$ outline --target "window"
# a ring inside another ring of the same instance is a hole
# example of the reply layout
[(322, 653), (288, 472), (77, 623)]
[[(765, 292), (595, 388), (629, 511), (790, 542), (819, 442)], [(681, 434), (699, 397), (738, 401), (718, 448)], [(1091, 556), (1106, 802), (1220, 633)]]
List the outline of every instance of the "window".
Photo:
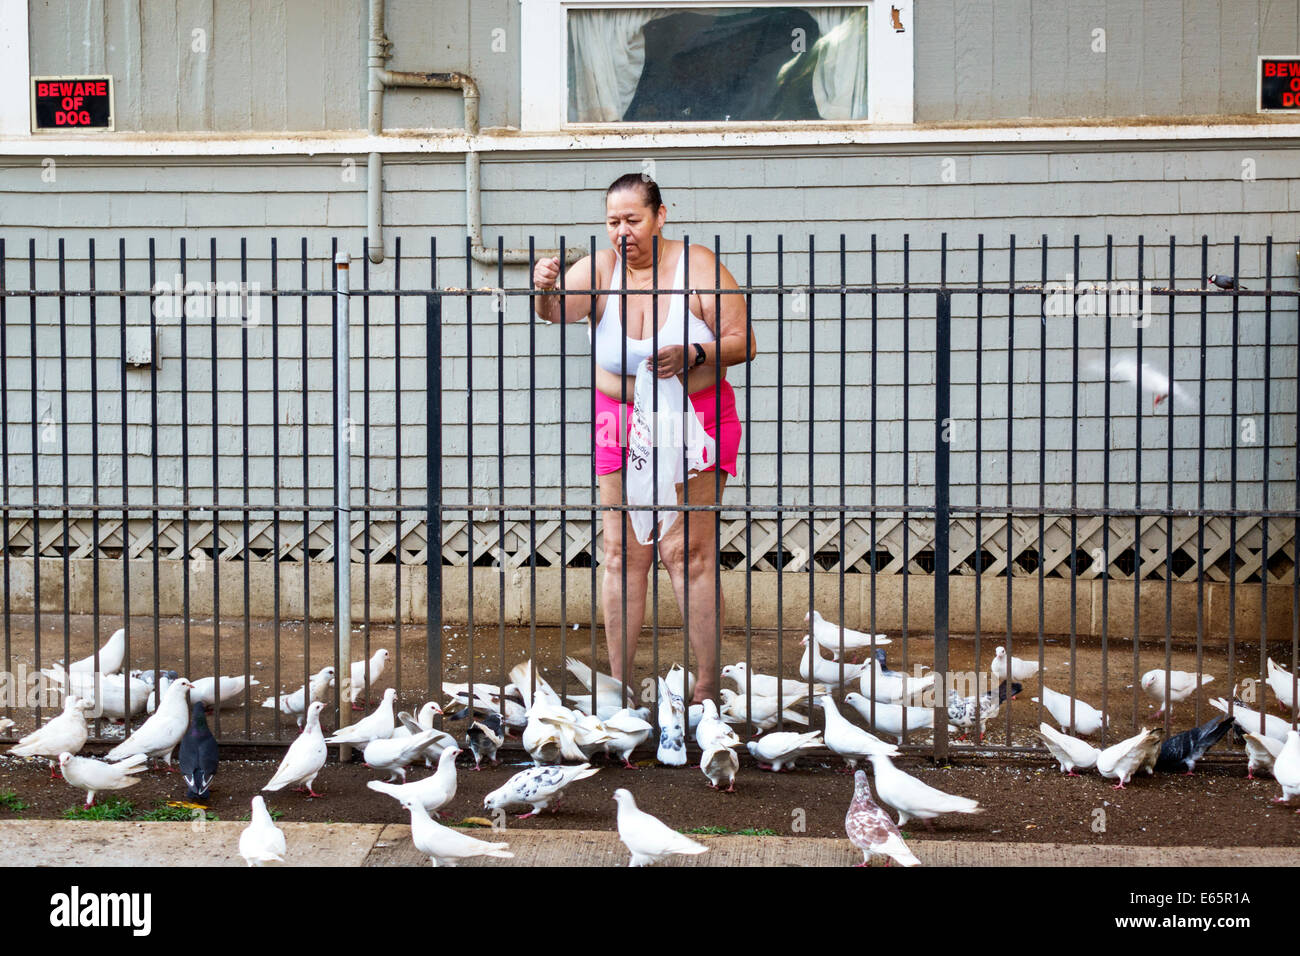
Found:
[(566, 127), (633, 123), (714, 128), (730, 124), (863, 121), (901, 123), (912, 122), (912, 57), (911, 0), (863, 0), (815, 5), (772, 2), (683, 2), (637, 3), (614, 0), (521, 0), (522, 128), (532, 132)]

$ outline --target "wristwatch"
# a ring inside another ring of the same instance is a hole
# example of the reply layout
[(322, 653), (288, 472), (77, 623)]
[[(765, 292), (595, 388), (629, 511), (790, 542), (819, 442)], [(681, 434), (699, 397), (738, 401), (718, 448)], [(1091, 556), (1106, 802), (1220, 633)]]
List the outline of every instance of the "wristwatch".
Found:
[(696, 356), (694, 364), (693, 362), (692, 368), (697, 367), (706, 361), (706, 354), (701, 343), (694, 343), (694, 345)]

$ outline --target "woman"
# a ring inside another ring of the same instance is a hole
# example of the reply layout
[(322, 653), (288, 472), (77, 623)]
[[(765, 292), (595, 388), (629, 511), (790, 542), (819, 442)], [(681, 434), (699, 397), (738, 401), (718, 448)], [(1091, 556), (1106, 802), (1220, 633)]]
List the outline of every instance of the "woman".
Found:
[[(566, 273), (564, 291), (563, 302), (563, 322), (587, 318), (596, 291), (593, 341), (596, 354), (596, 471), (602, 505), (618, 505), (623, 501), (622, 474), (627, 423), (630, 419), (637, 367), (644, 358), (658, 377), (682, 379), (701, 424), (715, 440), (723, 475), (715, 475), (712, 468), (685, 481), (687, 500), (696, 506), (716, 503), (729, 475), (735, 476), (741, 429), (732, 389), (725, 379), (725, 368), (754, 359), (756, 348), (741, 295), (691, 295), (684, 323), (682, 290), (687, 283), (709, 287), (738, 289), (735, 279), (707, 247), (691, 245), (687, 261), (685, 242), (662, 237), (667, 211), (655, 182), (630, 173), (613, 182), (606, 194), (606, 224), (612, 248), (595, 253), (595, 287), (590, 255), (575, 263)], [(715, 634), (723, 615), (720, 594), (715, 607), (717, 548), (715, 511), (682, 512), (658, 543), (686, 624), (688, 638), (699, 666), (692, 703), (718, 698)], [(604, 574), (602, 604), (612, 677), (629, 680), (644, 615), (653, 544), (641, 545), (629, 532), (625, 511), (603, 511)], [(556, 290), (560, 264), (554, 257), (537, 263), (533, 283), (538, 290)], [(561, 296), (536, 296), (536, 314), (548, 323), (560, 320)], [(625, 277), (628, 290), (679, 290), (677, 295), (660, 294), (657, 310), (651, 294), (607, 295), (621, 288)], [(659, 349), (652, 351), (657, 317)], [(654, 276), (656, 246), (658, 253), (658, 277)], [(626, 593), (620, 590), (626, 570)]]

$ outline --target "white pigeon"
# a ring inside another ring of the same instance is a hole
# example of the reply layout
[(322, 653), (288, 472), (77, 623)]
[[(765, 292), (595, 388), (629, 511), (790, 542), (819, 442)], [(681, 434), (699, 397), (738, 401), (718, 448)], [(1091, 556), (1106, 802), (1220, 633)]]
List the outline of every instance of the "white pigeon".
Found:
[(659, 678), (659, 717), (660, 731), (657, 758), (660, 762), (670, 766), (683, 766), (686, 762), (686, 722), (685, 709), (682, 697), (671, 690), (667, 679)]
[[(1070, 709), (1071, 697), (1043, 685), (1042, 692), (1042, 705), (1050, 713), (1062, 732), (1090, 736), (1100, 732), (1105, 724), (1105, 715), (1093, 706), (1079, 699), (1074, 699), (1074, 723), (1072, 729)], [(1039, 697), (1032, 697), (1032, 702), (1039, 702)]]
[(417, 850), (430, 858), (431, 866), (455, 866), (458, 861), (483, 856), (512, 859), (514, 854), (508, 851), (508, 843), (491, 843), (472, 837), (465, 833), (443, 826), (433, 820), (418, 799), (409, 797), (402, 802), (411, 814), (411, 835), (413, 844)]
[(623, 760), (625, 769), (633, 766), (629, 760), (631, 752), (648, 738), (653, 731), (653, 726), (635, 711), (626, 708), (617, 712), (603, 722), (610, 739), (604, 744), (606, 754), (612, 754)]
[(272, 779), (262, 789), (266, 791), (278, 791), (289, 785), (296, 785), (299, 790), (305, 789), (310, 797), (319, 797), (311, 787), (315, 778), (324, 765), (328, 756), (328, 750), (319, 722), (320, 714), (326, 704), (322, 702), (317, 701), (308, 706), (305, 729), (291, 744)]
[(239, 842), (239, 852), (249, 867), (274, 865), (283, 862), (287, 851), (286, 839), (282, 830), (276, 826), (266, 806), (264, 798), (260, 794), (253, 797), (251, 803), (251, 820), (249, 826), (242, 831)]
[[(826, 658), (821, 655), (821, 645), (811, 640), (808, 635), (804, 635), (801, 642), (805, 649), (799, 665), (800, 676), (805, 682), (811, 679), (832, 689), (840, 688), (844, 684), (856, 679), (868, 668), (867, 664), (851, 664)], [(841, 668), (843, 672), (843, 680), (841, 681)]]
[[(808, 685), (806, 681), (800, 681), (790, 678), (781, 679), (774, 676), (749, 672), (747, 666), (744, 662), (723, 666), (720, 676), (730, 679), (736, 683), (739, 695), (744, 695), (751, 688), (754, 696), (774, 697), (779, 694), (805, 696), (808, 692)], [(827, 689), (824, 685), (815, 683), (812, 689), (814, 696), (826, 693)]]
[(896, 756), (899, 752), (896, 745), (886, 743), (867, 731), (852, 724), (839, 713), (830, 695), (824, 695), (816, 701), (825, 713), (825, 726), (823, 737), (826, 747), (841, 756), (850, 770), (855, 770), (859, 759), (868, 757), (875, 752)]
[(910, 819), (914, 818), (928, 821), (942, 814), (953, 813), (976, 813), (983, 812), (975, 800), (946, 793), (931, 786), (895, 767), (889, 756), (884, 754), (872, 754), (870, 758), (873, 766), (877, 794), (881, 803), (893, 808), (899, 812), (898, 826), (902, 827)]
[(63, 712), (21, 739), (8, 751), (11, 755), (23, 757), (49, 757), (52, 779), (60, 756), (65, 752), (75, 755), (84, 747), (89, 733), (85, 717), (85, 706), (82, 700), (74, 695), (65, 699)]
[[(1244, 731), (1259, 732), (1261, 727), (1261, 714), (1243, 705), (1235, 700), (1232, 706), (1232, 714), (1237, 725)], [(1263, 714), (1264, 723), (1263, 734), (1280, 742), (1285, 742), (1290, 726), (1288, 722), (1281, 718), (1270, 714)], [(1229, 710), (1229, 702), (1223, 698), (1215, 698), (1208, 701), (1209, 705), (1226, 714)]]
[(263, 701), (262, 706), (266, 708), (279, 709), (283, 714), (296, 715), (299, 728), (302, 727), (307, 706), (314, 701), (326, 702), (329, 688), (334, 685), (335, 669), (331, 666), (327, 666), (311, 677), (309, 683), (290, 694), (271, 698)]
[[(367, 661), (363, 660), (351, 663), (350, 678), (344, 690), (349, 694), (349, 699), (355, 709), (362, 709), (357, 703), (362, 693), (367, 690), (365, 683)], [(378, 684), (390, 657), (388, 649), (380, 648), (372, 656), (369, 661), (370, 690)]]
[(1119, 780), (1113, 789), (1123, 789), (1125, 784), (1138, 772), (1143, 769), (1153, 770), (1161, 746), (1161, 732), (1143, 728), (1140, 732), (1101, 751), (1096, 764), (1098, 772), (1105, 777)]
[[(1143, 398), (1151, 397), (1153, 414), (1161, 403), (1168, 398), (1172, 390), (1176, 409), (1185, 414), (1197, 411), (1197, 404), (1189, 392), (1176, 382), (1171, 383), (1166, 372), (1143, 361), (1141, 365), (1141, 389)], [(1139, 366), (1134, 356), (1126, 354), (1113, 355), (1108, 375), (1103, 359), (1095, 359), (1088, 362), (1087, 366), (1094, 374), (1114, 382), (1123, 382), (1136, 391), (1138, 384)]]
[[(1029, 661), (1011, 656), (1011, 680), (1016, 681), (1025, 681), (1037, 674), (1039, 670), (1039, 664), (1035, 661)], [(1004, 646), (997, 646), (990, 670), (997, 683), (1007, 679), (1007, 653)]]
[(1267, 683), (1274, 692), (1283, 708), (1293, 711), (1299, 710), (1294, 690), (1295, 684), (1291, 673), (1275, 663), (1271, 657), (1267, 659), (1268, 671)]
[(105, 675), (101, 674), (57, 672), (48, 676), (67, 693), (74, 694), (88, 702), (89, 713), (121, 721), (144, 712), (151, 693), (150, 685), (135, 677), (125, 674)]
[[(808, 718), (790, 708), (804, 700), (807, 694), (789, 695), (783, 698), (738, 694), (724, 687), (719, 691), (724, 703), (719, 714), (730, 723), (749, 723), (759, 728), (760, 732), (769, 730), (777, 724), (779, 719), (806, 726), (810, 725)], [(752, 704), (752, 710), (746, 710)]]
[(787, 763), (793, 767), (799, 756), (811, 750), (819, 749), (822, 745), (821, 732), (813, 731), (808, 733), (782, 732), (765, 734), (761, 739), (749, 741), (747, 745), (750, 752), (759, 762), (760, 769), (768, 769), (779, 773)]
[(395, 688), (388, 688), (374, 711), (357, 722), (338, 729), (331, 737), (326, 740), (326, 744), (350, 744), (363, 746), (373, 740), (391, 738), (395, 729), (394, 703), (396, 695)]
[(1060, 765), (1060, 769), (1069, 776), (1080, 776), (1073, 771), (1077, 768), (1088, 770), (1095, 767), (1101, 751), (1087, 742), (1054, 729), (1048, 723), (1041, 723), (1037, 733)]
[(434, 774), (416, 781), (398, 785), (381, 781), (368, 781), (367, 788), (388, 795), (403, 803), (408, 799), (417, 800), (428, 812), (440, 816), (437, 812), (454, 798), (457, 786), (456, 758), (462, 751), (456, 748), (446, 748), (440, 755), (437, 769)]
[(1300, 795), (1300, 734), (1293, 730), (1288, 732), (1286, 743), (1276, 758), (1273, 767), (1273, 775), (1281, 787), (1282, 795), (1273, 801), (1277, 803), (1288, 803)]
[(63, 777), (71, 786), (87, 791), (86, 808), (94, 805), (96, 792), (125, 789), (139, 782), (139, 778), (134, 775), (146, 769), (148, 758), (146, 754), (138, 753), (118, 763), (108, 763), (95, 759), (76, 756), (64, 752), (58, 757)]
[(912, 707), (904, 707), (897, 704), (874, 702), (855, 692), (851, 692), (844, 697), (845, 704), (854, 708), (873, 729), (891, 734), (897, 737), (902, 737), (904, 710), (906, 710), (907, 728), (909, 732), (929, 729), (933, 730), (934, 712), (932, 708)]
[(700, 763), (700, 769), (710, 781), (711, 789), (719, 789), (721, 782), (726, 781), (728, 786), (725, 792), (734, 792), (734, 781), (739, 768), (739, 759), (731, 745), (717, 743), (703, 750)]
[(843, 633), (843, 647), (845, 654), (865, 650), (870, 650), (893, 643), (885, 634), (869, 634), (828, 622), (814, 609), (805, 615), (805, 623), (810, 625), (810, 634), (815, 642), (829, 651), (837, 659), (840, 653), (841, 629)]
[(905, 704), (918, 697), (933, 693), (937, 677), (934, 672), (917, 677), (892, 673), (887, 674), (880, 662), (873, 657), (867, 663), (859, 678), (860, 693), (869, 700), (873, 699), (882, 703)]
[(696, 681), (695, 675), (686, 673), (680, 665), (674, 662), (671, 666), (665, 678), (667, 685), (671, 692), (684, 700), (689, 698), (693, 693)]
[(702, 717), (695, 729), (695, 740), (702, 751), (717, 746), (738, 746), (741, 742), (734, 730), (720, 718), (716, 703), (711, 698), (702, 702)]
[[(566, 663), (569, 670), (580, 683), (590, 692), (595, 681), (596, 700), (595, 715), (605, 719), (612, 713), (636, 705), (635, 696), (630, 686), (624, 695), (622, 683), (610, 676), (596, 671), (584, 663), (572, 657), (567, 657)], [(587, 713), (592, 713), (591, 694), (579, 694), (571, 693), (569, 696), (575, 708)]]
[(515, 774), (503, 786), (485, 796), (483, 805), (486, 810), (504, 810), (512, 806), (527, 805), (531, 807), (530, 811), (521, 815), (519, 819), (531, 817), (558, 802), (564, 789), (575, 782), (592, 776), (600, 770), (584, 763), (576, 766), (565, 765), (533, 767)]
[[(1213, 681), (1213, 675), (1197, 675), (1189, 672), (1174, 670), (1153, 669), (1145, 673), (1141, 679), (1141, 685), (1144, 691), (1162, 706), (1155, 716), (1159, 718), (1172, 703), (1180, 702), (1188, 698), (1200, 687)], [(1169, 676), (1169, 699), (1165, 700), (1165, 676), (1167, 672)]]
[(0, 718), (0, 733), (7, 733), (13, 730), (17, 726), (15, 722), (8, 718)]
[[(508, 695), (502, 703), (499, 694), (491, 692), (480, 685), (476, 685), (472, 706), (488, 712), (502, 714), (504, 723), (508, 727), (519, 731), (526, 726), (528, 719), (526, 708), (521, 702)], [(449, 695), (450, 698), (446, 709), (450, 710), (454, 707), (470, 707), (470, 697), (466, 691), (458, 691)], [(514, 685), (507, 684), (507, 695)]]
[(865, 772), (860, 770), (855, 773), (855, 790), (854, 797), (846, 814), (845, 825), (846, 833), (852, 844), (863, 852), (864, 860), (859, 866), (868, 866), (873, 856), (885, 856), (905, 866), (915, 866), (921, 863), (905, 844), (898, 827), (883, 809), (873, 801)]
[(618, 803), (617, 824), (620, 839), (631, 853), (630, 867), (638, 867), (656, 863), (674, 854), (695, 855), (707, 852), (707, 847), (677, 832), (652, 815), (639, 809), (632, 795), (628, 790), (620, 788), (614, 792), (613, 799)]
[(118, 761), (135, 754), (145, 754), (156, 759), (165, 759), (168, 766), (172, 765), (172, 756), (189, 726), (190, 712), (187, 696), (192, 686), (188, 680), (181, 678), (171, 683), (161, 700), (157, 711), (124, 741), (108, 752), (106, 759), (110, 761)]
[[(244, 676), (220, 676), (220, 699), (222, 707), (234, 706), (247, 688), (260, 686), (260, 682), (250, 675)], [(193, 688), (190, 695), (191, 703), (203, 703), (205, 707), (212, 708), (217, 706), (216, 683), (212, 677), (206, 677), (191, 681)]]
[(365, 746), (363, 752), (363, 760), (366, 766), (375, 769), (388, 771), (390, 783), (399, 777), (405, 782), (408, 765), (423, 757), (425, 749), (443, 731), (431, 729), (417, 734), (411, 734), (401, 737), (373, 738)]
[[(119, 628), (100, 648), (98, 673), (109, 675), (119, 673), (124, 663), (126, 646), (124, 629)], [(67, 665), (66, 669), (75, 674), (96, 674), (95, 654)], [(44, 670), (43, 673), (52, 678), (64, 668), (61, 663), (57, 669)]]
[(1272, 773), (1276, 759), (1285, 744), (1268, 736), (1263, 736), (1253, 732), (1245, 732), (1244, 737), (1245, 748), (1248, 758), (1248, 779), (1254, 779), (1254, 771), (1263, 770)]

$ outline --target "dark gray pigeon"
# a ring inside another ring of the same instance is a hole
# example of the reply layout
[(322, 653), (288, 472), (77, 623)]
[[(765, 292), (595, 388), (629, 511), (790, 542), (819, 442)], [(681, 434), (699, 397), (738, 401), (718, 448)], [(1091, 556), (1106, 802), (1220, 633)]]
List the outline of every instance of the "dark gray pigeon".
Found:
[(1190, 776), (1196, 763), (1208, 749), (1221, 740), (1233, 726), (1234, 721), (1223, 715), (1217, 715), (1206, 723), (1168, 738), (1162, 745), (1154, 769), (1163, 772), (1176, 772), (1183, 771)]
[(880, 665), (881, 671), (885, 676), (906, 677), (907, 675), (901, 672), (894, 671), (889, 668), (886, 662), (886, 652), (884, 648), (876, 648), (873, 654)]
[(218, 745), (206, 722), (205, 708), (203, 702), (195, 702), (192, 707), (192, 717), (190, 725), (180, 743), (179, 760), (181, 771), (188, 786), (186, 799), (195, 802), (206, 802), (209, 797), (210, 786), (218, 768)]
[(497, 713), (488, 713), (477, 719), (467, 731), (467, 743), (475, 757), (475, 770), (480, 769), (481, 760), (486, 758), (492, 762), (495, 767), (499, 762), (496, 757), (497, 750), (505, 741), (502, 717)]

